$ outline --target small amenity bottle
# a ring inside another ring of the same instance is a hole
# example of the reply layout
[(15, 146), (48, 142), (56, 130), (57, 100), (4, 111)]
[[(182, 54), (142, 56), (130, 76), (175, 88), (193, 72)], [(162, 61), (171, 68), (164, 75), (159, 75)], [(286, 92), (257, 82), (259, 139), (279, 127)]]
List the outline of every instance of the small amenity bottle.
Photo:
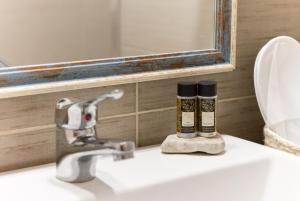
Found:
[(198, 84), (198, 135), (204, 137), (213, 137), (217, 134), (216, 125), (216, 116), (217, 94), (217, 82), (213, 81), (200, 81)]
[(177, 88), (178, 86), (177, 93), (177, 136), (181, 138), (192, 138), (197, 136), (197, 87), (197, 83), (193, 82), (179, 82)]

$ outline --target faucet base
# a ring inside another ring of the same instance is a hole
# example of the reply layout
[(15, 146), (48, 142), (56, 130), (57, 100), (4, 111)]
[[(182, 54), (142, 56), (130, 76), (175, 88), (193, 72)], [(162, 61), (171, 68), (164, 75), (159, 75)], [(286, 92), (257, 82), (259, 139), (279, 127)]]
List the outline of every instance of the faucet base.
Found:
[(56, 175), (56, 177), (59, 181), (60, 180), (64, 182), (73, 183), (82, 183), (91, 181), (95, 179), (96, 177), (93, 176), (93, 177), (86, 178), (82, 180), (77, 179), (75, 180), (69, 180), (69, 178), (61, 177), (58, 175)]
[(90, 181), (94, 179), (95, 177), (96, 167), (95, 169), (96, 163), (96, 159), (93, 155), (89, 155), (79, 156), (84, 153), (78, 153), (76, 154), (72, 154), (65, 157), (63, 159), (57, 166), (56, 174), (56, 178), (63, 181), (73, 183), (80, 183)]

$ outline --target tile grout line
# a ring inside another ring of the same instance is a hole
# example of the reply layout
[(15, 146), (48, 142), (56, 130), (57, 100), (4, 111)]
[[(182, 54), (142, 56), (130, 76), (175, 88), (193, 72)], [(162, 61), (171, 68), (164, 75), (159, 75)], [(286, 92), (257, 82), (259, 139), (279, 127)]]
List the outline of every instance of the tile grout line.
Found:
[(0, 131), (0, 137), (5, 136), (17, 134), (29, 132), (33, 132), (38, 130), (53, 129), (57, 126), (54, 124), (48, 124), (50, 125), (38, 126), (30, 127), (26, 128), (22, 128), (11, 130), (4, 131)]
[(147, 114), (157, 112), (161, 112), (171, 110), (176, 109), (176, 106), (172, 107), (169, 107), (157, 109), (155, 109), (144, 111), (138, 112), (138, 114)]
[[(176, 109), (176, 106), (172, 106), (174, 107), (168, 107), (156, 109), (142, 111), (138, 111), (138, 114), (147, 114), (157, 112), (161, 112), (165, 111), (172, 110)], [(234, 98), (223, 99), (218, 101), (220, 103), (224, 103), (228, 102), (235, 101), (243, 100), (252, 99), (256, 97), (257, 96), (253, 95), (251, 96), (246, 96)]]
[[(39, 130), (52, 129), (56, 127), (56, 125), (54, 124), (46, 124), (48, 125), (33, 126), (31, 127), (19, 128), (11, 130), (8, 130), (0, 131), (0, 137), (3, 136), (9, 135), (22, 133), (27, 132), (31, 132)], [(118, 118), (128, 117), (132, 116), (136, 116), (136, 113), (125, 113), (127, 114), (123, 114), (110, 116), (99, 118), (98, 121), (108, 120)]]
[(136, 102), (135, 112), (136, 120), (135, 118), (136, 124), (135, 133), (136, 147), (139, 147), (139, 85), (137, 81), (136, 86), (136, 99), (135, 103)]
[(244, 100), (256, 98), (256, 96), (254, 95), (250, 95), (252, 96), (245, 96), (233, 98), (229, 98), (220, 100), (217, 102), (222, 103), (234, 101)]
[(114, 115), (105, 117), (101, 117), (98, 119), (99, 121), (103, 120), (107, 120), (117, 118), (127, 117), (136, 115), (136, 112), (132, 112), (134, 113), (119, 114), (121, 115)]

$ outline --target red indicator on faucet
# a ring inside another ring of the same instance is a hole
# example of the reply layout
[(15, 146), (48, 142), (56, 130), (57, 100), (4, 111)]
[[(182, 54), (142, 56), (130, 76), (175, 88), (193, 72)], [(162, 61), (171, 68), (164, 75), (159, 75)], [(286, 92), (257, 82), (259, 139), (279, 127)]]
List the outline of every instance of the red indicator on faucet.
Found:
[(84, 115), (85, 122), (86, 121), (90, 121), (92, 118), (92, 114), (90, 113), (88, 113)]

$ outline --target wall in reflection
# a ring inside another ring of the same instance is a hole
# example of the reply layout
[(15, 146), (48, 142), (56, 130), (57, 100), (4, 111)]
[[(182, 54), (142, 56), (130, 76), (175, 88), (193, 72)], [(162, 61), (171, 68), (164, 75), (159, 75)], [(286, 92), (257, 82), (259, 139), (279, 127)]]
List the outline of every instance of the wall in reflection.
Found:
[(129, 55), (148, 54), (172, 52), (205, 49), (209, 49), (213, 48), (214, 42), (215, 18), (215, 2), (212, 0), (169, 0), (125, 0), (121, 2), (121, 54), (126, 56)]
[(28, 0), (24, 1), (14, 0), (1, 0), (0, 13), (0, 61), (10, 66), (37, 64), (93, 59), (164, 53), (212, 48), (214, 43), (215, 15), (215, 2), (210, 0), (113, 0), (42, 0)]

